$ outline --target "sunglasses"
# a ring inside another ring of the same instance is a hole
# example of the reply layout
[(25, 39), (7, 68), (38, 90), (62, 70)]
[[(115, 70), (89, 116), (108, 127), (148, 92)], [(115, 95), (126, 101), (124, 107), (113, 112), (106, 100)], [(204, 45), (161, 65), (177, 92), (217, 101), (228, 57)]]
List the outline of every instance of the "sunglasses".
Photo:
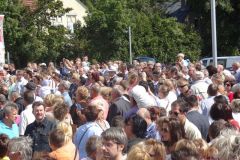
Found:
[(169, 111), (169, 114), (172, 115), (176, 116), (176, 118), (179, 114), (179, 112), (175, 112)]

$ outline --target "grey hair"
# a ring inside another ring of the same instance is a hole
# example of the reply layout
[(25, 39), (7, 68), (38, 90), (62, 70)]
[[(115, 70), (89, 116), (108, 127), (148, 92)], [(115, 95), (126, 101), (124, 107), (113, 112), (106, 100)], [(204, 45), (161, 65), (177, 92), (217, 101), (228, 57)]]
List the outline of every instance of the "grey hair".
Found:
[(240, 99), (234, 99), (231, 104), (232, 111), (235, 113), (240, 113)]
[(124, 88), (120, 85), (114, 85), (112, 92), (116, 93), (119, 97), (123, 95), (124, 91)]
[(111, 140), (118, 144), (123, 144), (125, 147), (128, 141), (126, 133), (124, 132), (122, 128), (116, 127), (112, 127), (104, 131), (101, 135), (102, 139), (105, 140)]
[(212, 141), (212, 146), (218, 149), (218, 158), (225, 159), (240, 159), (240, 134), (238, 131), (231, 129), (226, 129), (228, 130), (223, 130), (219, 136)]
[(21, 156), (21, 160), (31, 160), (32, 158), (32, 144), (33, 142), (31, 138), (29, 137), (17, 137), (19, 138), (14, 138), (9, 141), (8, 146), (8, 151), (11, 152), (20, 152)]
[(7, 115), (11, 114), (13, 109), (19, 110), (18, 109), (18, 107), (16, 103), (11, 102), (7, 102), (4, 107), (3, 110), (3, 114), (4, 116)]

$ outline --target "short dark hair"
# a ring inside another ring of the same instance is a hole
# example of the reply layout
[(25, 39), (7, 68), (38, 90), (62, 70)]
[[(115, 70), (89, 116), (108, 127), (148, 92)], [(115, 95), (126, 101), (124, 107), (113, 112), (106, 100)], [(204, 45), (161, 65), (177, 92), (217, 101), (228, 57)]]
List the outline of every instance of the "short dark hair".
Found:
[(49, 136), (49, 143), (54, 146), (58, 148), (62, 147), (64, 145), (65, 141), (65, 136), (64, 131), (63, 131), (60, 129), (55, 129), (52, 131), (51, 132)]
[(33, 110), (35, 109), (33, 108), (43, 105), (44, 106), (44, 110), (45, 108), (44, 103), (40, 101), (35, 101), (32, 105)]
[(214, 103), (211, 108), (210, 111), (210, 115), (213, 120), (225, 119), (223, 120), (227, 121), (231, 119), (233, 119), (232, 115), (232, 111), (230, 106), (226, 104), (222, 103)]
[(219, 136), (221, 131), (227, 128), (232, 128), (231, 124), (230, 124), (226, 121), (222, 119), (221, 119), (214, 121), (209, 127), (208, 133), (210, 138), (211, 137), (213, 139)]
[(123, 129), (118, 127), (112, 127), (104, 131), (101, 135), (102, 139), (107, 141), (110, 140), (111, 140), (118, 144), (122, 144), (122, 145), (126, 146), (128, 141), (127, 136)]
[(27, 91), (25, 91), (23, 96), (24, 100), (27, 104), (32, 104), (34, 102), (35, 98), (34, 92), (29, 90)]
[(120, 115), (118, 115), (114, 117), (111, 122), (110, 126), (113, 127), (119, 127), (123, 128), (124, 126), (124, 118)]
[(0, 134), (0, 158), (2, 158), (7, 155), (8, 147), (7, 149), (8, 145), (9, 137), (5, 134)]
[(196, 95), (191, 95), (187, 97), (185, 98), (187, 99), (185, 99), (189, 105), (190, 108), (198, 106), (198, 99)]
[(98, 115), (101, 110), (99, 109), (98, 109), (97, 105), (93, 105), (91, 104), (89, 105), (87, 106), (89, 107), (85, 107), (83, 111), (84, 114), (88, 122), (95, 121), (98, 117)]
[(171, 105), (172, 107), (179, 106), (180, 113), (181, 112), (186, 113), (187, 112), (191, 109), (190, 108), (189, 102), (188, 104), (185, 100), (181, 99), (178, 99), (174, 101)]
[(218, 85), (214, 84), (210, 84), (208, 87), (207, 92), (209, 96), (216, 96), (218, 92)]
[(146, 135), (147, 125), (146, 121), (141, 117), (140, 116), (135, 114), (135, 115), (129, 117), (125, 119), (125, 124), (129, 125), (127, 124), (130, 122), (132, 126), (132, 131), (135, 136), (136, 134), (136, 137), (141, 138), (145, 138)]

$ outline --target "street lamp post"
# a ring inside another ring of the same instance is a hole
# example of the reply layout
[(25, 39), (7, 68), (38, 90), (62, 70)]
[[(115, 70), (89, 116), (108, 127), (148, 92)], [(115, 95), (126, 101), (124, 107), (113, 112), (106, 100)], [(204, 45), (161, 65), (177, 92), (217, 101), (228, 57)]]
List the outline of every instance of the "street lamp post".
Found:
[(216, 7), (215, 0), (211, 0), (211, 21), (212, 37), (212, 49), (213, 63), (216, 68), (217, 66), (217, 42), (216, 27)]
[(130, 57), (129, 61), (130, 59), (130, 64), (132, 64), (133, 57), (132, 52), (132, 42), (131, 38), (132, 40), (131, 33), (131, 29), (130, 25), (128, 30), (129, 36), (129, 57), (130, 55), (129, 59)]

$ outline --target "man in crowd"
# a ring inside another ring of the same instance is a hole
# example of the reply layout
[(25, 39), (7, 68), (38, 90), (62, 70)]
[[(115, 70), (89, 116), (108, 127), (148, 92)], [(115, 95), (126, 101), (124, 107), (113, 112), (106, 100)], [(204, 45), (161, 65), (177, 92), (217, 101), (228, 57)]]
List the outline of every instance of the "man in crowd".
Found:
[(102, 142), (103, 157), (107, 159), (115, 160), (119, 160), (124, 159), (123, 151), (126, 146), (128, 141), (127, 138), (126, 133), (120, 128), (116, 128), (112, 127), (103, 132), (101, 135), (103, 141)]
[(35, 102), (32, 104), (33, 112), (33, 113), (35, 117), (35, 121), (27, 126), (24, 136), (30, 136), (33, 140), (33, 152), (50, 152), (51, 150), (49, 144), (48, 137), (49, 139), (49, 132), (51, 132), (55, 127), (56, 129), (56, 123), (53, 121), (48, 120), (45, 116), (45, 107), (42, 102)]
[(28, 125), (33, 122), (34, 122), (35, 118), (32, 111), (33, 111), (32, 106), (33, 101), (34, 103), (34, 93), (31, 91), (27, 91), (25, 92), (24, 93), (24, 101), (25, 107), (24, 111), (21, 112), (20, 117), (20, 122), (19, 127), (20, 135), (24, 135), (27, 125)]
[(180, 122), (184, 127), (185, 133), (187, 138), (191, 140), (198, 139), (198, 138), (202, 138), (201, 134), (198, 128), (191, 122), (187, 119), (186, 114), (189, 108), (189, 106), (186, 101), (181, 100), (177, 100), (173, 102), (171, 106), (170, 116), (172, 116), (178, 118)]
[(16, 104), (10, 102), (6, 104), (3, 109), (3, 118), (0, 122), (0, 134), (5, 133), (3, 134), (9, 135), (7, 136), (11, 139), (15, 137), (18, 137), (19, 135), (19, 130), (17, 124), (15, 123), (16, 117), (17, 119), (18, 108)]

